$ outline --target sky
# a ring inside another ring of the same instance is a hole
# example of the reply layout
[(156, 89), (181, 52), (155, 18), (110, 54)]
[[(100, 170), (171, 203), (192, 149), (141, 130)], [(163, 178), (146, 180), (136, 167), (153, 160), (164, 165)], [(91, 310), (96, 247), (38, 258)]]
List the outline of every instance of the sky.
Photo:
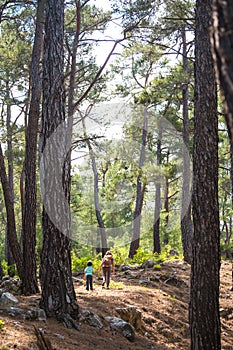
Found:
[[(105, 61), (114, 44), (114, 39), (115, 40), (121, 38), (122, 38), (121, 30), (120, 26), (118, 26), (112, 22), (108, 24), (105, 34), (97, 33), (94, 34), (95, 39), (96, 38), (108, 40), (113, 40), (113, 41), (106, 41), (102, 43), (100, 43), (98, 48), (96, 50), (96, 60), (98, 65), (102, 65)], [(102, 8), (106, 11), (111, 9), (110, 3), (109, 0), (90, 0), (89, 4), (97, 6)], [(115, 52), (119, 51), (120, 47), (118, 44), (118, 46), (115, 51)], [(110, 63), (114, 57), (110, 59)]]

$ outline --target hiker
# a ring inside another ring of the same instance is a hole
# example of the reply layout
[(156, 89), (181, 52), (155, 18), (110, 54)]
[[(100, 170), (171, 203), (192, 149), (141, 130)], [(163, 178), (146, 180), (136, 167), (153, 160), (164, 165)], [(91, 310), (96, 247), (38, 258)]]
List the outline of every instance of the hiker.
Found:
[(103, 280), (102, 287), (104, 287), (106, 282), (106, 286), (108, 290), (109, 288), (110, 281), (111, 275), (111, 273), (115, 274), (115, 268), (114, 259), (112, 253), (109, 251), (107, 251), (104, 256), (101, 263), (100, 268), (102, 268), (103, 276)]
[(94, 268), (92, 266), (92, 261), (88, 261), (87, 265), (84, 271), (84, 278), (86, 281), (86, 290), (93, 290), (93, 274)]

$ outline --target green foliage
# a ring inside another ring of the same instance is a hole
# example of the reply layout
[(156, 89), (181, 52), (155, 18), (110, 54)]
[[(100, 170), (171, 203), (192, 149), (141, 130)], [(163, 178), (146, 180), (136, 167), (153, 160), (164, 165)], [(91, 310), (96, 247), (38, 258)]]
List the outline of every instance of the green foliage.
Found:
[(144, 250), (143, 248), (139, 248), (131, 261), (133, 263), (141, 265), (144, 262), (148, 260), (152, 260), (153, 261), (157, 264), (166, 260), (166, 255), (164, 254), (160, 254), (160, 255), (151, 251)]
[(86, 256), (79, 256), (79, 258), (73, 250), (71, 253), (72, 268), (72, 272), (83, 272), (86, 266), (88, 261), (91, 260), (93, 264), (93, 268), (96, 269), (98, 269), (100, 265), (101, 259), (101, 254), (95, 255), (95, 256), (89, 251)]
[(6, 275), (10, 274), (12, 276), (17, 276), (17, 271), (16, 266), (15, 264), (9, 265), (7, 263), (4, 259), (1, 262), (1, 263), (3, 270), (4, 275)]
[(0, 318), (0, 332), (6, 329), (5, 328), (5, 326), (4, 328), (5, 324)]
[(132, 260), (131, 260), (132, 262), (137, 264), (141, 264), (145, 261), (152, 258), (153, 256), (153, 254), (149, 252), (144, 251), (143, 248), (139, 247), (137, 251)]
[(1, 263), (3, 270), (4, 275), (8, 275), (8, 265), (6, 261), (4, 260), (2, 260)]
[(127, 264), (129, 263), (128, 252), (128, 246), (120, 246), (112, 248), (111, 247), (111, 251), (113, 254), (115, 265), (119, 265), (118, 266), (122, 265)]
[(123, 282), (117, 282), (112, 279), (111, 278), (110, 284), (110, 288), (112, 289), (119, 290), (123, 290), (125, 286)]
[(220, 242), (220, 246), (221, 256), (222, 258), (229, 259), (233, 261), (232, 253), (233, 251), (233, 239), (231, 243), (232, 244), (226, 243), (222, 240)]

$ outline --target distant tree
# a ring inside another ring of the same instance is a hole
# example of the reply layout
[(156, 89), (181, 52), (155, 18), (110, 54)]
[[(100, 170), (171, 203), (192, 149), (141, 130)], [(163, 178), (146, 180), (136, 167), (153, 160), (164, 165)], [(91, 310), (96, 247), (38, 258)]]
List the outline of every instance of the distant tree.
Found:
[(143, 121), (141, 141), (140, 150), (139, 162), (138, 166), (139, 172), (136, 182), (136, 194), (135, 207), (133, 217), (133, 233), (129, 250), (129, 258), (133, 258), (137, 251), (140, 245), (141, 217), (144, 197), (146, 189), (146, 185), (145, 180), (143, 180), (143, 176), (142, 168), (145, 162), (146, 150), (147, 137), (148, 127), (148, 112), (145, 106), (143, 113)]
[(193, 176), (193, 217), (194, 227), (191, 274), (190, 311), (191, 350), (221, 350), (220, 333), (219, 296), (220, 244), (219, 215), (218, 190), (218, 130), (217, 107), (217, 97), (215, 79), (214, 64), (211, 52), (211, 46), (209, 33), (212, 22), (211, 0), (197, 0), (196, 7), (196, 35), (195, 40), (196, 44), (195, 61), (195, 105), (194, 128)]
[[(86, 129), (85, 120), (85, 116), (82, 116), (82, 123), (84, 134), (84, 136), (88, 149), (91, 162), (94, 180), (94, 187), (93, 185), (94, 193), (94, 197), (95, 211), (96, 217), (98, 224), (97, 232), (98, 238), (98, 243), (100, 240), (101, 244), (101, 249), (102, 255), (103, 257), (108, 249), (107, 240), (104, 221), (102, 215), (100, 207), (99, 182), (99, 176), (95, 154), (90, 140), (88, 137)], [(97, 247), (97, 252), (99, 248), (100, 247)]]
[(20, 278), (22, 278), (23, 273), (22, 262), (22, 254), (19, 243), (17, 237), (16, 224), (15, 219), (14, 206), (14, 202), (12, 196), (12, 192), (10, 186), (9, 180), (7, 176), (6, 168), (4, 160), (4, 156), (1, 143), (0, 144), (0, 177), (4, 196), (5, 208), (6, 206), (7, 223), (9, 235), (8, 236), (10, 247), (14, 260), (16, 264), (17, 270)]
[[(43, 234), (43, 244), (41, 256), (41, 266), (40, 277), (42, 290), (42, 294), (40, 304), (48, 316), (55, 317), (63, 322), (69, 327), (73, 327), (78, 328), (77, 321), (79, 310), (72, 280), (71, 265), (71, 254), (70, 216), (66, 206), (70, 199), (70, 181), (69, 164), (65, 164), (66, 144), (70, 145), (70, 139), (71, 135), (67, 133), (65, 118), (65, 108), (66, 106), (64, 76), (64, 0), (51, 0), (46, 3), (45, 20), (45, 26), (43, 80), (43, 90), (42, 117), (40, 141), (41, 143), (41, 184), (44, 195), (42, 224)], [(56, 170), (61, 171), (62, 179), (62, 183), (60, 183), (58, 174), (56, 174)], [(63, 196), (66, 200), (60, 201)], [(54, 168), (54, 163), (59, 166)], [(53, 212), (51, 215), (51, 208)]]
[[(161, 203), (161, 189), (160, 176), (157, 175), (155, 179), (155, 202), (154, 213), (153, 234), (153, 252), (156, 253), (160, 254), (161, 253), (160, 234), (160, 225)], [(156, 158), (156, 164), (158, 168), (158, 170), (161, 165), (162, 161), (162, 135), (163, 131), (162, 126), (161, 127), (159, 120), (158, 123), (158, 137), (157, 141)]]
[[(28, 75), (28, 59), (30, 56), (30, 35), (22, 30), (21, 24), (25, 21), (25, 17), (21, 18), (20, 14), (21, 6), (13, 9), (13, 2), (7, 2), (1, 8), (2, 12), (1, 35), (0, 89), (1, 107), (1, 126), (3, 131), (1, 140), (4, 144), (1, 155), (5, 158), (2, 164), (2, 173), (3, 179), (5, 171), (7, 175), (7, 182), (1, 183), (4, 187), (5, 199), (7, 191), (7, 198), (11, 198), (9, 202), (5, 202), (5, 206), (8, 206), (7, 213), (6, 245), (5, 250), (7, 263), (10, 265), (15, 262), (20, 276), (22, 278), (22, 269), (19, 256), (21, 252), (19, 253), (20, 247), (16, 240), (18, 240), (20, 223), (17, 219), (17, 206), (18, 200), (16, 176), (19, 167), (16, 168), (16, 164), (21, 166), (21, 151), (20, 147), (23, 143), (21, 134), (22, 128), (18, 124), (18, 118), (22, 116), (22, 112), (25, 107), (25, 100), (19, 96), (19, 91), (23, 91), (27, 81)], [(17, 235), (13, 238), (14, 243), (12, 247), (12, 235)], [(17, 262), (14, 258), (15, 254), (18, 257)], [(12, 20), (12, 12), (14, 12), (14, 20)], [(12, 252), (16, 248), (18, 252)], [(17, 149), (15, 146), (17, 141)], [(11, 213), (9, 216), (9, 209)]]

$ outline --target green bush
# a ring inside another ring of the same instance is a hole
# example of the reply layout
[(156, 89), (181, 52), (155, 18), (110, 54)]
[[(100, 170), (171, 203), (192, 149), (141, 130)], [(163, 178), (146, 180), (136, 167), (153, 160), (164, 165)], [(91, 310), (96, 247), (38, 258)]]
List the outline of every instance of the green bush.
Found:
[(17, 272), (16, 265), (14, 264), (10, 265), (9, 266), (5, 260), (2, 260), (1, 263), (3, 270), (4, 275), (8, 275), (8, 274), (12, 276), (17, 276)]
[(99, 268), (101, 260), (101, 254), (94, 256), (89, 253), (87, 256), (80, 257), (79, 258), (73, 250), (71, 254), (72, 268), (72, 272), (83, 272), (86, 266), (88, 261), (91, 260), (93, 264), (93, 268), (97, 270)]
[(5, 324), (0, 318), (0, 331), (1, 331), (5, 330), (5, 326), (4, 328)]

